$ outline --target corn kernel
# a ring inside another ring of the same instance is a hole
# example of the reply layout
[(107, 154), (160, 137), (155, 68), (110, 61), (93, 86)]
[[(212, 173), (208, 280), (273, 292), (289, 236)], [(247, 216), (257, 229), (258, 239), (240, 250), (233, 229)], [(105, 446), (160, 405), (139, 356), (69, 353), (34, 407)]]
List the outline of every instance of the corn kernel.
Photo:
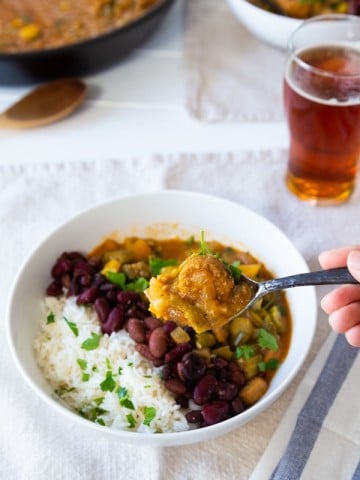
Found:
[(118, 272), (121, 265), (119, 261), (115, 259), (112, 259), (105, 264), (101, 272), (104, 276), (105, 275), (109, 272)]
[(26, 41), (31, 41), (36, 39), (40, 35), (41, 31), (39, 26), (35, 24), (32, 24), (22, 27), (19, 31), (20, 38)]

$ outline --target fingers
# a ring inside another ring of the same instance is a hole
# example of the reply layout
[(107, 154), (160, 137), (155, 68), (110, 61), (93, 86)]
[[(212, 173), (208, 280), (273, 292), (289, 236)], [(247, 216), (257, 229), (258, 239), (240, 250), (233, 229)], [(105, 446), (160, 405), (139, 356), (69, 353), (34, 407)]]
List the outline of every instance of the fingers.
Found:
[(321, 302), (321, 306), (326, 313), (329, 314), (341, 308), (354, 302), (360, 302), (360, 286), (354, 285), (344, 285), (334, 290), (322, 298)]
[(319, 256), (319, 262), (321, 266), (325, 269), (342, 267), (346, 265), (349, 254), (355, 250), (360, 251), (360, 246), (350, 246), (348, 247), (343, 247), (322, 252)]
[(356, 280), (360, 281), (360, 252), (359, 250), (355, 250), (350, 252), (347, 259), (347, 265), (350, 272), (354, 277)]
[(338, 333), (345, 333), (353, 327), (358, 326), (360, 327), (360, 303), (352, 303), (341, 308), (337, 310), (330, 314), (329, 318), (329, 322), (334, 331)]
[(356, 325), (358, 326), (353, 327), (346, 332), (345, 335), (346, 338), (349, 344), (355, 347), (360, 347), (360, 325)]

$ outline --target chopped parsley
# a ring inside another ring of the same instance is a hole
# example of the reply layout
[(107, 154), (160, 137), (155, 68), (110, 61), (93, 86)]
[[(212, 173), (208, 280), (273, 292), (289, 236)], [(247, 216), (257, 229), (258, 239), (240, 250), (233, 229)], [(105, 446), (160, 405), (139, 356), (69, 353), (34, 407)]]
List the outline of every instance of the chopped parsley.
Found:
[(278, 343), (276, 337), (263, 328), (260, 328), (259, 331), (258, 341), (258, 345), (263, 348), (268, 349), (275, 351), (279, 350), (278, 349)]
[(80, 334), (79, 333), (77, 325), (73, 322), (69, 321), (66, 317), (63, 317), (64, 320), (67, 324), (73, 333), (76, 337)]
[(112, 373), (111, 371), (107, 371), (105, 379), (100, 384), (100, 389), (105, 392), (106, 391), (112, 392), (115, 388), (116, 385), (112, 375)]
[(212, 253), (205, 241), (205, 235), (204, 231), (201, 231), (200, 247), (200, 251), (199, 255), (208, 255), (212, 254)]
[(78, 365), (80, 366), (81, 370), (85, 370), (87, 367), (87, 361), (83, 359), (78, 358), (77, 361)]
[(262, 372), (270, 370), (276, 370), (278, 367), (280, 363), (278, 359), (273, 358), (269, 360), (265, 362), (266, 361), (259, 362), (258, 365), (259, 370)]
[(136, 422), (134, 416), (130, 413), (126, 415), (126, 418), (129, 424), (129, 428), (134, 428), (136, 426)]
[(97, 334), (93, 332), (91, 332), (91, 337), (88, 338), (82, 342), (81, 347), (82, 349), (90, 351), (95, 349), (99, 346), (100, 340), (100, 335)]
[(129, 409), (134, 410), (135, 408), (132, 402), (129, 397), (128, 391), (127, 389), (123, 387), (119, 387), (117, 390), (117, 393), (119, 400), (120, 405), (124, 407)]
[(156, 276), (160, 274), (162, 268), (169, 266), (174, 266), (178, 264), (177, 260), (175, 259), (169, 259), (167, 260), (155, 257), (150, 257), (149, 260), (149, 264), (152, 276)]
[(150, 426), (151, 421), (155, 418), (156, 414), (156, 410), (155, 407), (151, 407), (145, 406), (144, 408), (144, 412), (145, 416), (143, 422), (144, 425), (149, 426)]
[(235, 353), (235, 358), (238, 359), (242, 358), (242, 356), (245, 360), (249, 360), (252, 357), (254, 356), (254, 351), (252, 347), (248, 345), (244, 345), (236, 348)]
[(122, 272), (116, 272), (108, 271), (106, 274), (107, 279), (112, 283), (117, 286), (124, 291), (128, 290), (136, 292), (143, 292), (147, 288), (149, 284), (148, 280), (143, 277), (138, 277), (135, 281), (127, 283), (126, 275)]
[(46, 323), (49, 324), (54, 323), (55, 321), (55, 314), (52, 312), (51, 312), (47, 315), (47, 319)]
[(240, 262), (238, 261), (234, 261), (233, 263), (229, 265), (230, 272), (233, 277), (235, 281), (235, 282), (239, 282), (241, 278), (242, 274), (240, 267), (239, 269)]

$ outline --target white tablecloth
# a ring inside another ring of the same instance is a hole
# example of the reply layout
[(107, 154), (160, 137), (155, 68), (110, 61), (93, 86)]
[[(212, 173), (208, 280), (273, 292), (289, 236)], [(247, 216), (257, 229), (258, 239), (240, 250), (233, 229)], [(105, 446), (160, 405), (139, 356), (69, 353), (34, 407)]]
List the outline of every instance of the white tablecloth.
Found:
[[(167, 188), (192, 190), (218, 195), (238, 202), (265, 216), (286, 233), (313, 269), (319, 268), (316, 255), (324, 249), (358, 242), (360, 237), (359, 211), (360, 193), (359, 188), (348, 203), (338, 207), (315, 208), (300, 202), (287, 192), (283, 180), (286, 162), (286, 151), (268, 150), (229, 154), (157, 155), (78, 162), (49, 162), (27, 165), (0, 165), (0, 252), (0, 379), (1, 385), (0, 406), (0, 478), (12, 480), (99, 480), (125, 479), (168, 480), (225, 480), (254, 478), (267, 480), (276, 469), (273, 479), (279, 480), (303, 478), (308, 479), (359, 479), (360, 423), (359, 355), (343, 341), (337, 346), (335, 360), (343, 381), (332, 395), (330, 408), (322, 412), (321, 423), (317, 428), (318, 435), (312, 435), (311, 451), (303, 451), (292, 437), (295, 420), (305, 427), (310, 423), (303, 423), (308, 397), (315, 407), (329, 401), (330, 396), (317, 386), (318, 374), (330, 360), (325, 360), (334, 340), (330, 336), (320, 357), (319, 351), (330, 332), (326, 317), (319, 309), (318, 324), (313, 346), (305, 364), (291, 386), (273, 406), (243, 427), (218, 439), (183, 447), (165, 448), (133, 447), (108, 438), (100, 438), (61, 418), (30, 391), (15, 368), (6, 345), (4, 319), (10, 286), (15, 274), (26, 254), (56, 225), (81, 209), (126, 193), (148, 191)], [(302, 460), (293, 470), (288, 461), (300, 456)], [(286, 451), (287, 444), (294, 445), (295, 451)], [(312, 387), (315, 383), (315, 397)]]

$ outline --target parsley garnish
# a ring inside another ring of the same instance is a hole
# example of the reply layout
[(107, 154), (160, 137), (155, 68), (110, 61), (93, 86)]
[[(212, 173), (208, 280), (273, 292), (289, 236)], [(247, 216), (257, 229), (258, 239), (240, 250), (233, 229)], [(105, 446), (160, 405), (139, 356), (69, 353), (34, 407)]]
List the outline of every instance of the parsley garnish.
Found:
[(117, 389), (117, 393), (119, 400), (120, 405), (124, 407), (129, 409), (134, 410), (135, 408), (132, 402), (129, 398), (128, 392), (126, 388), (122, 387), (120, 387)]
[(122, 272), (112, 272), (110, 271), (106, 273), (107, 279), (112, 283), (117, 286), (122, 290), (126, 291), (127, 290), (137, 292), (143, 292), (147, 288), (149, 284), (148, 280), (143, 277), (138, 278), (132, 282), (126, 283), (126, 275)]
[(82, 376), (82, 380), (83, 382), (87, 382), (90, 378), (90, 374), (89, 373), (85, 373), (85, 371)]
[(242, 357), (246, 360), (248, 360), (252, 357), (254, 356), (254, 351), (252, 347), (247, 345), (243, 345), (236, 348), (235, 353), (235, 358), (238, 359)]
[(130, 413), (126, 415), (126, 418), (129, 423), (129, 428), (134, 428), (136, 426), (136, 422), (135, 419), (131, 413)]
[(199, 255), (208, 255), (212, 254), (212, 253), (205, 241), (205, 235), (204, 231), (201, 231), (200, 249), (200, 251)]
[(278, 349), (278, 343), (276, 337), (261, 327), (259, 331), (258, 341), (258, 345), (263, 348), (268, 349), (275, 351), (279, 350)]
[(258, 367), (261, 372), (263, 372), (269, 370), (275, 370), (278, 368), (279, 364), (280, 363), (278, 359), (273, 358), (268, 361), (263, 361), (258, 363)]
[(52, 312), (51, 312), (47, 315), (47, 319), (46, 323), (48, 324), (56, 322), (55, 321), (55, 314)]
[(240, 268), (239, 267), (240, 262), (238, 261), (234, 261), (233, 263), (229, 265), (230, 272), (233, 277), (235, 281), (235, 282), (239, 282), (241, 278), (242, 273)]
[(78, 365), (80, 366), (81, 370), (85, 370), (87, 367), (87, 361), (83, 359), (78, 358), (77, 361)]
[(155, 417), (156, 415), (156, 409), (153, 407), (149, 407), (145, 406), (144, 408), (144, 412), (145, 416), (143, 423), (144, 425), (149, 426), (151, 422)]
[(100, 336), (93, 332), (91, 332), (91, 337), (90, 337), (82, 342), (81, 347), (81, 348), (89, 351), (92, 350), (96, 349), (99, 345), (100, 340)]
[(71, 330), (73, 332), (75, 336), (78, 336), (79, 333), (77, 325), (73, 322), (69, 321), (66, 317), (63, 317), (64, 320), (67, 324)]
[(102, 418), (98, 418), (94, 421), (97, 423), (103, 426), (105, 426), (105, 423), (103, 419)]
[(103, 382), (100, 383), (100, 387), (102, 391), (108, 391), (112, 392), (115, 388), (115, 382), (112, 376), (112, 372), (107, 370), (106, 377)]
[(178, 264), (177, 260), (175, 259), (169, 259), (167, 260), (155, 257), (150, 257), (149, 260), (149, 264), (151, 271), (152, 276), (156, 276), (160, 274), (162, 268), (169, 266), (174, 266)]

